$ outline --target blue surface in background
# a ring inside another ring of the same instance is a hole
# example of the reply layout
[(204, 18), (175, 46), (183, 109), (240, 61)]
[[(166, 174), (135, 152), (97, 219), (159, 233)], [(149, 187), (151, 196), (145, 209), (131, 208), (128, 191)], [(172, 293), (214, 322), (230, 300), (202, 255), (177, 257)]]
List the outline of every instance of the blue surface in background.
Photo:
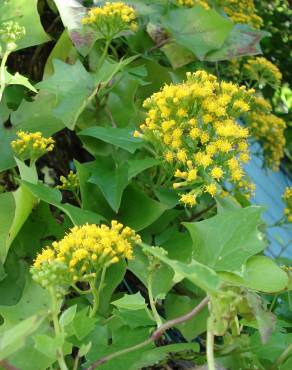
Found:
[[(283, 171), (275, 172), (262, 168), (264, 161), (254, 154), (249, 164), (245, 166), (246, 171), (256, 186), (256, 194), (252, 201), (254, 203), (266, 207), (266, 210), (263, 215), (264, 221), (269, 225), (271, 225), (278, 221), (283, 215), (284, 205), (281, 198), (287, 186), (292, 186), (292, 181)], [(292, 224), (289, 225), (284, 227), (267, 228), (268, 236), (271, 244), (267, 250), (267, 254), (274, 256), (278, 256), (280, 252), (282, 257), (287, 257), (292, 258), (292, 245), (291, 243), (283, 253), (281, 253), (281, 244), (284, 245), (291, 241), (292, 241)], [(259, 148), (258, 144), (254, 144), (252, 148), (252, 152), (258, 152)]]

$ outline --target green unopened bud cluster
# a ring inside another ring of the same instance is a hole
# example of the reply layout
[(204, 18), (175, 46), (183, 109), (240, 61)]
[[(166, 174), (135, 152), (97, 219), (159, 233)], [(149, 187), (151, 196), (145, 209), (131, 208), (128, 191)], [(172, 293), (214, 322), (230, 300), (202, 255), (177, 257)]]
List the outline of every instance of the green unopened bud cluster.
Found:
[(55, 261), (52, 263), (49, 261), (44, 261), (42, 264), (42, 269), (32, 268), (31, 271), (33, 280), (39, 284), (44, 288), (49, 289), (51, 286), (54, 290), (57, 298), (62, 298), (66, 293), (70, 284), (70, 278), (66, 264), (60, 261)]
[(58, 185), (57, 188), (61, 190), (66, 190), (70, 191), (75, 192), (78, 190), (79, 186), (79, 182), (77, 174), (73, 173), (73, 171), (70, 171), (67, 177), (63, 176), (60, 177), (60, 179), (61, 185)]
[[(4, 49), (7, 51), (12, 51), (16, 49), (17, 45), (17, 41), (22, 38), (25, 34), (25, 29), (22, 25), (21, 27), (17, 22), (11, 21), (6, 21), (1, 24), (0, 29), (0, 38), (1, 44), (4, 44), (3, 50)], [(2, 52), (1, 47), (0, 45), (0, 52)]]

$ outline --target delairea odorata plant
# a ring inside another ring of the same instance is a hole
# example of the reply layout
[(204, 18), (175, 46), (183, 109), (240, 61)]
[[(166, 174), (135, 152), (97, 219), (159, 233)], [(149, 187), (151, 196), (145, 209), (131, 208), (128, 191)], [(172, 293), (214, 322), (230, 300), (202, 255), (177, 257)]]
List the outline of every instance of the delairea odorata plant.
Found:
[[(155, 152), (163, 157), (166, 176), (164, 183), (172, 186), (179, 191), (181, 202), (189, 206), (194, 206), (198, 199), (205, 191), (213, 197), (222, 192), (222, 187), (226, 181), (231, 183), (235, 189), (239, 189), (249, 197), (254, 188), (248, 179), (242, 165), (250, 160), (248, 142), (249, 130), (238, 123), (237, 119), (250, 111), (253, 98), (254, 90), (249, 90), (244, 86), (238, 86), (229, 82), (219, 82), (215, 76), (204, 71), (198, 71), (194, 73), (187, 73), (186, 79), (183, 83), (175, 85), (166, 85), (158, 92), (145, 101), (143, 105), (147, 112), (145, 123), (140, 126), (144, 140), (152, 144)], [(136, 136), (142, 135), (135, 131)]]
[[(127, 1), (123, 2), (56, 0), (44, 7), (33, 1), (10, 0), (0, 2), (1, 57), (6, 50), (10, 55), (8, 63), (2, 57), (1, 89), (9, 85), (0, 104), (1, 169), (0, 184), (6, 192), (0, 196), (0, 367), (24, 370), (71, 370), (107, 368), (131, 370), (209, 366), (209, 370), (220, 367), (233, 370), (246, 369), (290, 370), (292, 348), (289, 321), (289, 297), (292, 277), (289, 259), (276, 256), (273, 260), (264, 255), (266, 228), (261, 218), (261, 207), (251, 206), (249, 199), (254, 187), (243, 170), (250, 157), (249, 142), (258, 141), (264, 149), (265, 165), (274, 169), (278, 168), (284, 152), (285, 125), (271, 113), (271, 94), (279, 87), (280, 73), (268, 63), (250, 57), (261, 51), (258, 42), (266, 33), (259, 30), (262, 23), (252, 1), (215, 0)], [(290, 194), (288, 190), (284, 200), (287, 209), (281, 220), (274, 225), (288, 228), (290, 219)], [(237, 60), (230, 74), (221, 60), (233, 57)], [(26, 36), (16, 25), (26, 25)], [(268, 54), (268, 59), (275, 62), (275, 55)], [(61, 144), (53, 151), (54, 141)]]
[[(135, 233), (131, 228), (125, 227), (120, 223), (116, 221), (112, 221), (111, 226), (103, 225), (98, 226), (94, 224), (73, 227), (67, 235), (61, 240), (45, 248), (37, 256), (31, 269), (31, 273), (34, 280), (44, 288), (49, 291), (51, 299), (51, 313), (55, 331), (56, 337), (60, 336), (62, 332), (58, 317), (60, 312), (63, 300), (70, 288), (74, 289), (78, 294), (88, 294), (92, 296), (92, 308), (90, 312), (90, 317), (94, 317), (98, 309), (104, 285), (104, 281), (107, 269), (112, 265), (124, 259), (131, 260), (133, 257), (133, 249), (134, 245), (141, 241), (140, 236)], [(67, 369), (62, 349), (62, 344), (58, 349), (58, 359), (59, 365), (62, 370)]]

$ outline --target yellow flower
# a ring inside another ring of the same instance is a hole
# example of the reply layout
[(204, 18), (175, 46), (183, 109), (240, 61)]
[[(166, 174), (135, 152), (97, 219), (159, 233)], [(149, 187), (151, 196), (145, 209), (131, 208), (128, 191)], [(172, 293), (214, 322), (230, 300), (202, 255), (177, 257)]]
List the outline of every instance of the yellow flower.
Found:
[[(238, 86), (228, 82), (218, 82), (216, 76), (203, 71), (198, 71), (194, 73), (187, 72), (185, 81), (179, 84), (166, 85), (160, 90), (144, 101), (143, 106), (146, 110), (146, 118), (144, 123), (140, 126), (143, 133), (143, 139), (151, 141), (153, 145), (173, 168), (174, 177), (183, 179), (183, 182), (176, 182), (173, 187), (180, 190), (180, 195), (189, 195), (180, 199), (186, 204), (193, 205), (193, 195), (181, 194), (193, 180), (201, 184), (200, 194), (209, 183), (211, 175), (216, 181), (238, 182), (234, 186), (239, 187), (239, 179), (245, 176), (238, 160), (242, 162), (247, 160), (248, 147), (247, 138), (249, 134), (248, 128), (240, 126), (237, 121), (238, 115), (246, 114), (249, 109), (253, 93), (242, 86)], [(236, 168), (230, 168), (229, 161), (233, 159), (237, 162)], [(213, 172), (209, 169), (212, 165)]]
[(61, 176), (60, 179), (61, 185), (58, 185), (57, 188), (63, 190), (73, 191), (73, 192), (77, 190), (79, 186), (79, 180), (77, 174), (73, 173), (73, 171), (70, 171), (67, 177)]
[(212, 183), (205, 186), (205, 192), (209, 193), (213, 198), (215, 196), (217, 192), (217, 188), (215, 183)]
[(224, 173), (221, 167), (217, 166), (216, 166), (211, 170), (211, 174), (212, 178), (213, 178), (217, 180), (221, 179), (223, 177)]
[(227, 15), (236, 23), (240, 23), (249, 24), (255, 28), (260, 28), (263, 24), (263, 19), (256, 14), (256, 8), (253, 0), (217, 0), (217, 4), (222, 7)]
[(233, 109), (240, 112), (240, 113), (244, 113), (248, 112), (250, 108), (249, 105), (249, 104), (242, 100), (236, 100), (233, 104)]
[[(133, 259), (133, 245), (140, 241), (140, 237), (131, 229), (122, 225), (116, 221), (111, 221), (111, 227), (104, 225), (87, 225), (73, 227), (70, 231), (61, 241), (53, 243), (51, 247), (44, 248), (41, 253), (37, 255), (32, 268), (32, 272), (35, 279), (43, 285), (45, 285), (47, 279), (42, 279), (47, 271), (52, 271), (55, 267), (56, 273), (62, 273), (63, 280), (60, 277), (60, 282), (65, 280), (69, 285), (74, 281), (88, 281), (92, 278), (92, 274), (98, 273), (102, 268), (106, 268), (124, 258)], [(58, 285), (58, 278), (53, 282)]]
[(48, 152), (52, 151), (54, 147), (54, 140), (50, 137), (51, 138), (46, 138), (42, 136), (41, 132), (30, 133), (22, 131), (19, 131), (16, 133), (19, 138), (11, 142), (11, 146), (14, 152), (17, 157), (23, 160), (29, 158), (34, 161), (40, 157)]
[(107, 39), (111, 39), (112, 38), (121, 32), (130, 29), (133, 31), (137, 31), (136, 14), (134, 8), (131, 7), (122, 2), (118, 2), (112, 3), (107, 1), (104, 6), (100, 7), (96, 7), (89, 9), (88, 14), (82, 20), (83, 25), (89, 25), (94, 28), (103, 36)]
[(201, 6), (207, 10), (211, 8), (210, 7), (208, 3), (208, 1), (204, 0), (177, 0), (177, 4), (182, 6), (186, 6), (191, 7), (196, 5), (200, 5)]
[(190, 182), (191, 182), (197, 179), (197, 169), (191, 169), (187, 174), (187, 181)]
[(184, 163), (185, 161), (186, 163), (187, 158), (187, 154), (185, 150), (179, 150), (177, 153), (177, 158), (179, 161)]
[(195, 205), (196, 205), (196, 199), (195, 195), (191, 194), (183, 194), (182, 196), (181, 194), (180, 201), (186, 205), (191, 206), (191, 207)]

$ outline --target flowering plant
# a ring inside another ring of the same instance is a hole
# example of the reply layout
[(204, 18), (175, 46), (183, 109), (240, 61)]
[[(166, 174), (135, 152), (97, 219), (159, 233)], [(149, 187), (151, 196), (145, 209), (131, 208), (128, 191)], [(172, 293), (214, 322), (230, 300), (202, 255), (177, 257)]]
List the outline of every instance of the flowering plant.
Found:
[[(290, 251), (291, 241), (291, 187), (284, 173), (276, 173), (288, 162), (289, 126), (286, 104), (280, 107), (279, 98), (289, 104), (289, 87), (283, 92), (281, 83), (287, 84), (287, 74), (274, 54), (262, 52), (266, 37), (267, 16), (257, 1), (210, 0), (104, 1), (40, 1), (11, 0), (0, 3), (0, 368), (6, 370), (92, 370), (96, 369), (149, 370), (200, 368), (289, 370), (292, 366), (290, 311), (292, 280)], [(261, 199), (268, 199), (272, 206), (268, 207)], [(270, 185), (264, 187), (263, 176)]]

